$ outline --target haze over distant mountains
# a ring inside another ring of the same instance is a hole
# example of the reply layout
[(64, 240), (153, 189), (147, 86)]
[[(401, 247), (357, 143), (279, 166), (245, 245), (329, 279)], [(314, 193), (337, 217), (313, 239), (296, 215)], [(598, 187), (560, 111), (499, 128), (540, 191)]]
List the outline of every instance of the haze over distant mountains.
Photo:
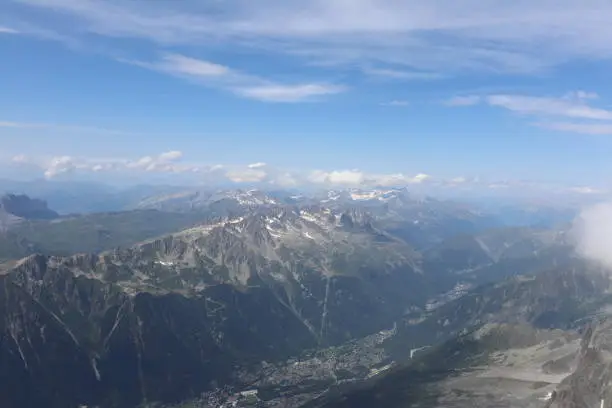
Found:
[[(442, 399), (453, 406), (470, 406), (470, 401), (447, 390), (454, 375), (497, 353), (517, 353), (547, 342), (561, 342), (563, 351), (572, 354), (578, 321), (600, 314), (608, 303), (609, 274), (599, 263), (583, 259), (573, 249), (578, 236), (571, 223), (581, 208), (569, 205), (482, 205), (432, 198), (401, 188), (307, 191), (219, 190), (172, 187), (137, 187), (128, 194), (89, 185), (68, 186), (28, 185), (51, 204), (27, 196), (5, 195), (2, 209), (15, 218), (0, 234), (1, 339), (0, 344), (0, 404), (9, 407), (73, 407), (202, 406), (219, 408), (234, 398), (245, 406), (353, 406), (358, 401), (397, 407), (414, 402), (425, 404)], [(553, 381), (507, 400), (509, 404), (537, 401), (542, 391), (555, 388)], [(468, 375), (463, 385), (484, 398), (500, 395), (476, 387)], [(427, 392), (416, 392), (401, 378), (417, 378)], [(525, 386), (542, 379), (542, 362)], [(85, 213), (54, 211), (53, 202)], [(256, 399), (245, 398), (240, 391), (258, 390)], [(561, 370), (569, 376), (573, 364)]]

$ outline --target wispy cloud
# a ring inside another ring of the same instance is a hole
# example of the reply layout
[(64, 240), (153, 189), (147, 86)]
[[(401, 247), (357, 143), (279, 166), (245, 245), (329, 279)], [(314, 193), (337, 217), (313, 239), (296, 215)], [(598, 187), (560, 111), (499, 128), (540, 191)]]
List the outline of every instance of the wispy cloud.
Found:
[(442, 74), (434, 72), (423, 72), (402, 70), (396, 69), (374, 68), (366, 68), (362, 71), (366, 74), (379, 77), (396, 80), (417, 81), (424, 81), (437, 80), (442, 79), (447, 77)]
[(235, 89), (236, 93), (245, 97), (262, 101), (275, 102), (298, 102), (311, 99), (315, 97), (336, 94), (345, 91), (347, 87), (336, 85), (316, 84), (284, 85), (270, 84), (251, 87), (239, 88)]
[(19, 32), (18, 30), (14, 29), (8, 27), (0, 26), (0, 34), (18, 34)]
[[(543, 128), (560, 131), (596, 135), (605, 135), (612, 134), (612, 110), (593, 106), (594, 101), (600, 98), (596, 93), (581, 90), (568, 93), (559, 97), (507, 94), (455, 96), (444, 102), (447, 106), (457, 107), (484, 104), (493, 107), (502, 108), (521, 115), (537, 117), (538, 121), (534, 124)], [(577, 120), (572, 122), (566, 120)]]
[(481, 102), (481, 97), (478, 95), (468, 95), (466, 96), (456, 96), (449, 99), (444, 102), (445, 105), (450, 106), (470, 106), (475, 105)]
[(25, 129), (39, 129), (56, 130), (68, 132), (73, 132), (95, 134), (104, 134), (108, 135), (112, 134), (117, 135), (137, 135), (141, 133), (112, 129), (84, 126), (64, 124), (40, 123), (30, 122), (0, 121), (0, 128)]
[(537, 125), (543, 128), (564, 132), (591, 135), (612, 135), (612, 123), (583, 123), (561, 122), (545, 122), (541, 123), (537, 123)]
[(557, 116), (572, 118), (602, 120), (612, 120), (612, 111), (600, 108), (593, 107), (588, 105), (582, 93), (579, 97), (564, 97), (560, 98), (527, 96), (519, 95), (494, 95), (488, 96), (485, 100), (489, 105), (504, 108), (517, 113), (530, 115)]
[(160, 59), (152, 62), (127, 60), (120, 61), (195, 81), (204, 85), (222, 88), (242, 97), (267, 102), (299, 102), (311, 100), (318, 97), (340, 93), (346, 90), (345, 86), (333, 84), (313, 83), (283, 84), (261, 77), (244, 73), (226, 66), (212, 62), (171, 53), (162, 55)]
[[(575, 91), (560, 97), (541, 97), (518, 95), (493, 95), (483, 98), (489, 105), (506, 109), (519, 114), (533, 116), (540, 118), (535, 126), (558, 131), (573, 133), (596, 135), (612, 135), (612, 110), (591, 106), (591, 102), (600, 98), (595, 93), (583, 91)], [(558, 121), (557, 118), (574, 120), (576, 122)]]
[(410, 102), (409, 102), (405, 100), (392, 100), (387, 102), (383, 102), (379, 105), (383, 106), (398, 107), (405, 107), (410, 105)]
[(162, 70), (168, 70), (169, 72), (199, 77), (221, 77), (231, 74), (235, 75), (229, 67), (210, 62), (175, 54), (165, 54), (161, 62), (155, 65), (153, 65)]
[(612, 45), (608, 40), (612, 34), (612, 3), (598, 0), (520, 1), (516, 2), (468, 0), (460, 4), (452, 0), (426, 2), (415, 0), (368, 0), (288, 1), (263, 0), (259, 1), (233, 0), (203, 3), (194, 1), (166, 2), (150, 2), (111, 0), (18, 0), (22, 3), (71, 17), (69, 22), (62, 20), (56, 30), (93, 33), (100, 36), (141, 38), (163, 45), (196, 44), (202, 46), (224, 44), (256, 46), (269, 52), (292, 53), (306, 58), (347, 63), (374, 64), (382, 62), (404, 66), (417, 71), (451, 73), (467, 70), (524, 73), (533, 73), (573, 59), (602, 59), (612, 57)]

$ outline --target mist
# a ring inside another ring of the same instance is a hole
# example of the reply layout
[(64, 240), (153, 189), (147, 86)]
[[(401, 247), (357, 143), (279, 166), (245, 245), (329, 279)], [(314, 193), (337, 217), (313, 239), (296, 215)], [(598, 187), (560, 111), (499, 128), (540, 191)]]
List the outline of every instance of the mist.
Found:
[(600, 262), (606, 266), (612, 268), (612, 203), (601, 203), (584, 209), (575, 221), (572, 230), (578, 254), (589, 259)]

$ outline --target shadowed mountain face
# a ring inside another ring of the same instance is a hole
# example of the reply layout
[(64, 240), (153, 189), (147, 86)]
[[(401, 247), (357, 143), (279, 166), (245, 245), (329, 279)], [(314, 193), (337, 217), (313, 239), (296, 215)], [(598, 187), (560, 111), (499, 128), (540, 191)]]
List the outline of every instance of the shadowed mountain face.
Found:
[(22, 220), (49, 220), (59, 217), (58, 213), (49, 209), (45, 201), (30, 198), (24, 195), (7, 194), (0, 197), (0, 232), (20, 223)]
[(0, 210), (20, 218), (29, 219), (52, 219), (58, 217), (58, 213), (48, 208), (45, 201), (30, 198), (24, 195), (19, 195), (10, 194), (0, 197)]
[(0, 369), (3, 387), (10, 383), (12, 392), (0, 396), (2, 406), (14, 407), (45, 406), (67, 407), (82, 404), (113, 406), (134, 406), (146, 400), (171, 401), (194, 396), (214, 383), (228, 382), (234, 365), (252, 360), (281, 358), (317, 343), (303, 325), (265, 289), (256, 288), (246, 293), (228, 285), (217, 285), (201, 291), (196, 298), (174, 294), (128, 293), (116, 285), (76, 274), (77, 268), (85, 272), (99, 266), (95, 257), (77, 257), (66, 261), (34, 255), (23, 262), (16, 269), (0, 278), (2, 298), (0, 309), (2, 314), (0, 351), (3, 363)]

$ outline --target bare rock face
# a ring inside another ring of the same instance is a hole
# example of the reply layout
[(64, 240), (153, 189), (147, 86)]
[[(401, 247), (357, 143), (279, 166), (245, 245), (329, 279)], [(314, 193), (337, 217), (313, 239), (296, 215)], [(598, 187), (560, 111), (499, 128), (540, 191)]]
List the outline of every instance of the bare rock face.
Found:
[(581, 345), (578, 365), (574, 373), (565, 380), (555, 392), (551, 401), (550, 407), (562, 408), (603, 407), (607, 408), (612, 406), (612, 319), (604, 318), (598, 323), (593, 324), (585, 330)]

